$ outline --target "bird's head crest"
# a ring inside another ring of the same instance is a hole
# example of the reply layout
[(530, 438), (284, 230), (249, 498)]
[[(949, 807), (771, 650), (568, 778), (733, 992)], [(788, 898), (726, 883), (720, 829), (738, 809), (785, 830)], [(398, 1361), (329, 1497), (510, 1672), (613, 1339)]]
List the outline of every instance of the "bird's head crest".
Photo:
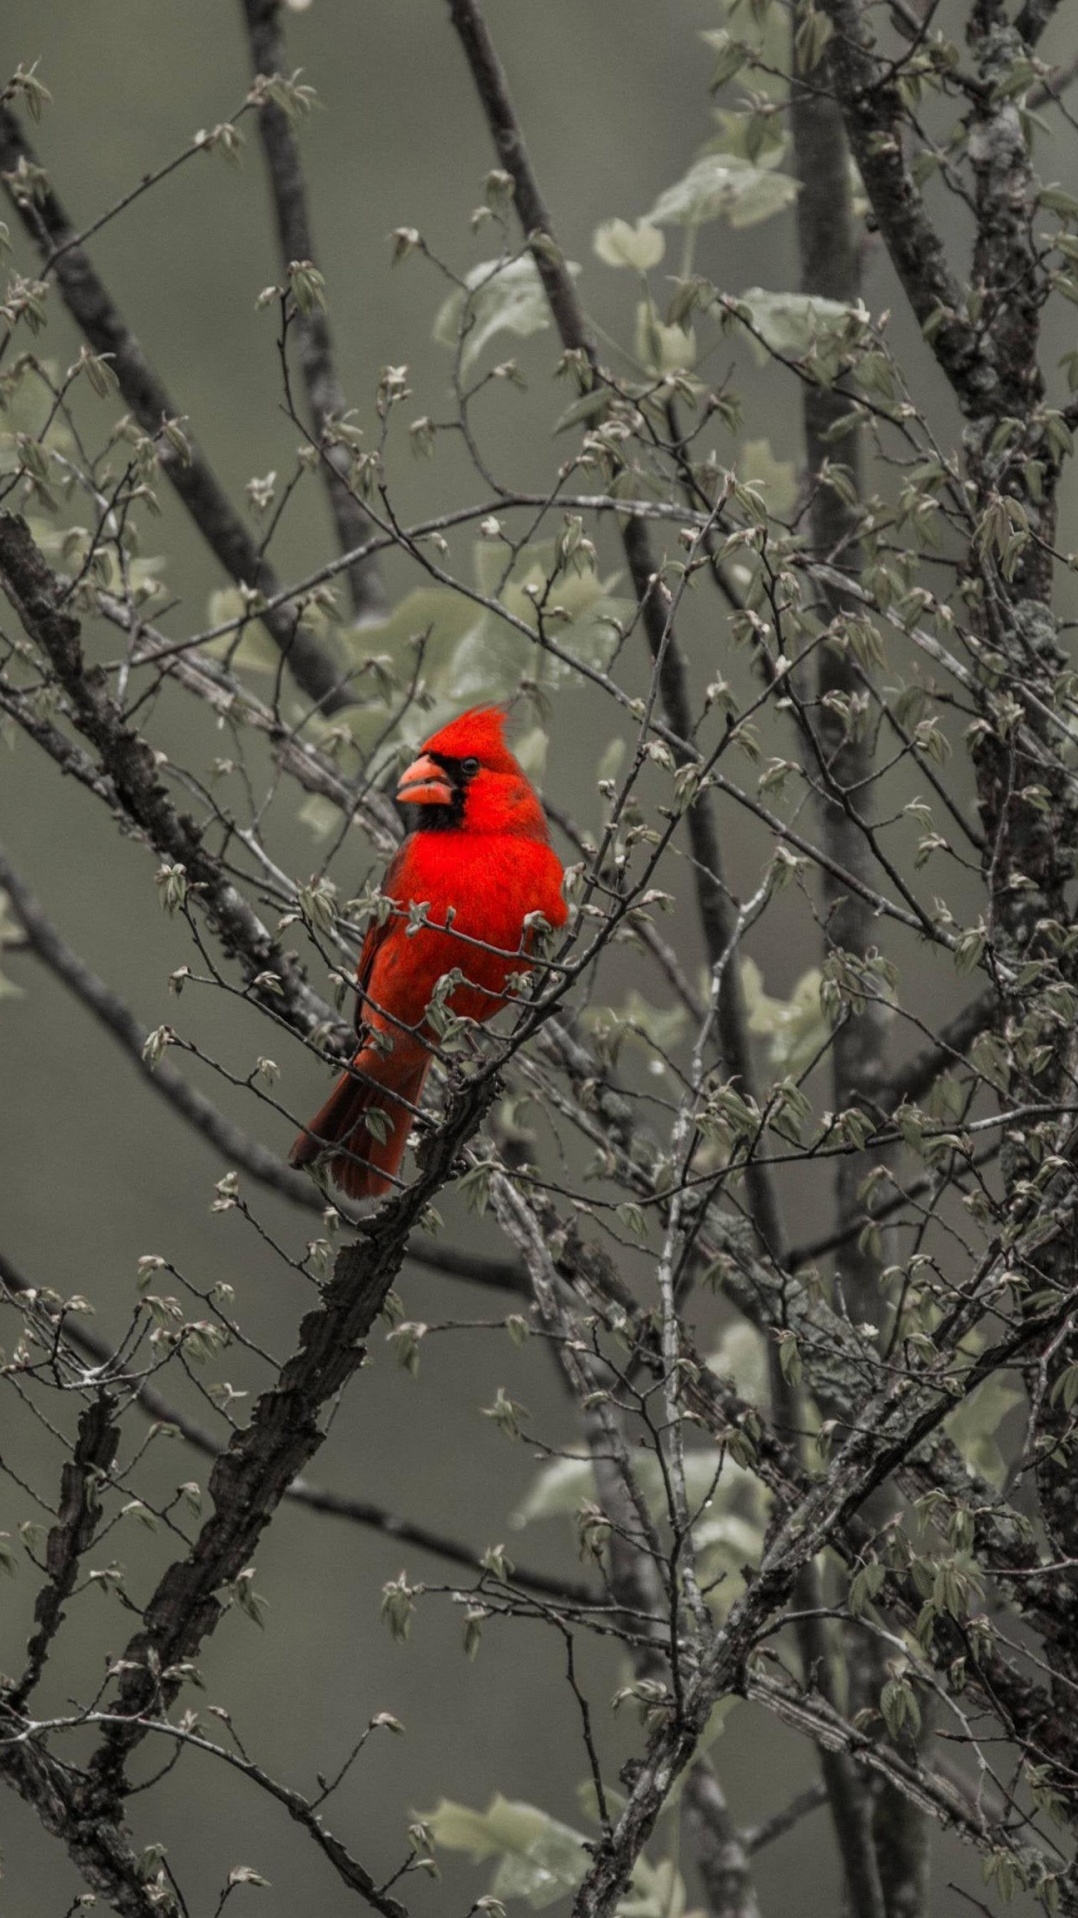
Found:
[(506, 743), (505, 730), (508, 716), (504, 706), (482, 706), (470, 709), (457, 716), (424, 742), (421, 752), (452, 760), (477, 758), (487, 770), (506, 773), (518, 770), (516, 762)]

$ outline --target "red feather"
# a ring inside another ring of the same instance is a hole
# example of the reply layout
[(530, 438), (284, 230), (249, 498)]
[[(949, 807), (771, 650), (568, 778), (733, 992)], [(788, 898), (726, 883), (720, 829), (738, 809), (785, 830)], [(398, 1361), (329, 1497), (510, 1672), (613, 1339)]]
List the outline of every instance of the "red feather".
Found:
[[(335, 1183), (353, 1199), (373, 1197), (387, 1191), (395, 1180), (437, 1041), (425, 1017), (438, 979), (457, 968), (466, 980), (447, 999), (451, 1011), (478, 1021), (488, 1020), (503, 1006), (508, 975), (525, 969), (531, 941), (523, 920), (538, 911), (555, 927), (565, 923), (561, 864), (552, 848), (540, 800), (504, 740), (505, 713), (499, 708), (478, 708), (461, 715), (428, 740), (402, 777), (398, 797), (407, 802), (410, 787), (420, 822), (393, 859), (380, 888), (396, 908), (384, 922), (370, 927), (358, 960), (356, 1014), (358, 1050), (325, 1104), (295, 1140), (290, 1156), (293, 1166), (309, 1165), (334, 1148), (328, 1164)], [(427, 923), (409, 932), (408, 907), (425, 903)], [(377, 1111), (384, 1118), (371, 1129), (366, 1118)]]

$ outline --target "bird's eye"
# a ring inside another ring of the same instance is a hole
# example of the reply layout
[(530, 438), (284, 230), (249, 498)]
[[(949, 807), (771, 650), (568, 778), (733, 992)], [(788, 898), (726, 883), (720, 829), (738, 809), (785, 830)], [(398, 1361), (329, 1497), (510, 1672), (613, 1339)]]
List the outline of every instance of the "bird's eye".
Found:
[(464, 776), (468, 778), (472, 777), (479, 771), (481, 762), (478, 757), (470, 756), (461, 760), (461, 770)]

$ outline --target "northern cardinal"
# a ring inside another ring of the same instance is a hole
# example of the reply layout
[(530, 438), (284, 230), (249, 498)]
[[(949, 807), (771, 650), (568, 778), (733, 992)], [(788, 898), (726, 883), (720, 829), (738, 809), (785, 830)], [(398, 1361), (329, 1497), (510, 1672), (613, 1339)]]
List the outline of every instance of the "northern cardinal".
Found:
[[(356, 1027), (359, 1049), (330, 1096), (293, 1144), (289, 1162), (300, 1168), (333, 1151), (328, 1165), (336, 1186), (355, 1199), (374, 1197), (388, 1190), (399, 1167), (437, 1041), (425, 1018), (439, 977), (457, 968), (465, 977), (446, 999), (451, 1011), (478, 1021), (488, 1020), (504, 1005), (508, 976), (526, 969), (532, 935), (525, 916), (538, 911), (556, 928), (568, 915), (561, 891), (563, 868), (549, 841), (548, 827), (538, 796), (504, 741), (505, 712), (488, 706), (466, 711), (429, 739), (399, 780), (397, 801), (417, 808), (416, 825), (389, 865), (380, 891), (395, 903), (384, 923), (370, 926), (357, 965)], [(425, 924), (410, 930), (410, 906), (425, 905)], [(366, 1119), (374, 1112), (385, 1116), (372, 1129)]]

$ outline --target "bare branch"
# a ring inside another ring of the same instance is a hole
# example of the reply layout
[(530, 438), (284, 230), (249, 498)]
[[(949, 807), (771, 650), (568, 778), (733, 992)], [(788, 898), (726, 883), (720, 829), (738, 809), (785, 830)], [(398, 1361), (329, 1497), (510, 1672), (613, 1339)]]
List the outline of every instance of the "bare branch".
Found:
[(698, 1864), (712, 1918), (758, 1918), (760, 1907), (753, 1887), (749, 1863), (750, 1850), (744, 1835), (737, 1832), (712, 1765), (705, 1756), (697, 1760), (689, 1774), (685, 1795), (689, 1828), (695, 1844)]
[[(279, 594), (278, 582), (193, 439), (185, 433), (189, 452), (181, 452), (162, 432), (163, 422), (182, 415), (101, 280), (51, 186), (37, 199), (13, 198), (14, 208), (47, 264), (55, 259), (56, 281), (72, 317), (95, 352), (108, 358), (127, 406), (156, 445), (160, 464), (212, 552), (232, 579), (256, 589), (270, 602)], [(353, 703), (341, 667), (300, 623), (296, 610), (284, 605), (258, 613), (277, 643), (298, 686), (329, 714)], [(36, 167), (39, 162), (9, 106), (0, 103), (0, 175), (15, 175), (20, 164)]]
[[(293, 262), (317, 262), (298, 142), (285, 110), (267, 95), (258, 108), (259, 129), (266, 159), (284, 275)], [(302, 371), (315, 439), (320, 441), (330, 420), (341, 419), (347, 407), (336, 369), (329, 320), (322, 307), (297, 313), (295, 322)], [(271, 77), (285, 72), (285, 63), (280, 0), (243, 0), (243, 10), (255, 76)], [(337, 450), (328, 446), (319, 467), (325, 481), (342, 554), (363, 546), (371, 526), (338, 462)], [(384, 613), (386, 598), (374, 557), (348, 564), (347, 575), (354, 613), (359, 620), (375, 618)]]
[[(321, 1487), (299, 1476), (287, 1488), (286, 1499), (301, 1506), (375, 1530), (398, 1541), (483, 1575), (485, 1569), (482, 1556), (464, 1543), (401, 1516), (375, 1502)], [(215, 1460), (222, 1454), (219, 1438), (167, 1398), (148, 1378), (138, 1378), (132, 1395), (142, 1411), (156, 1422), (172, 1428), (200, 1453)], [(121, 1355), (68, 1312), (63, 1318), (62, 1337), (67, 1344), (94, 1360), (97, 1371), (114, 1389), (129, 1389), (132, 1382)], [(595, 1595), (588, 1587), (513, 1563), (512, 1584), (570, 1606), (595, 1610)], [(44, 1310), (38, 1292), (0, 1249), (0, 1283), (13, 1298), (34, 1296), (38, 1311)], [(55, 1337), (55, 1320), (49, 1308), (49, 1337)], [(409, 1258), (419, 1257), (410, 1245)]]
[(921, 1050), (884, 1080), (877, 1080), (874, 1096), (883, 1109), (893, 1113), (903, 1101), (915, 1102), (925, 1094), (941, 1073), (963, 1062), (971, 1041), (989, 1027), (998, 1015), (998, 995), (992, 990), (973, 999), (940, 1030), (938, 1042)]
[(37, 1628), (28, 1646), (25, 1673), (14, 1689), (4, 1695), (7, 1709), (21, 1711), (40, 1678), (51, 1646), (64, 1619), (63, 1606), (74, 1588), (82, 1555), (89, 1549), (101, 1517), (101, 1484), (108, 1479), (119, 1439), (119, 1428), (115, 1420), (115, 1402), (107, 1391), (99, 1391), (80, 1417), (74, 1449), (63, 1470), (57, 1523), (50, 1529), (46, 1547), (47, 1581), (37, 1593), (34, 1616)]
[[(632, 1866), (648, 1838), (673, 1782), (692, 1760), (715, 1699), (745, 1686), (748, 1656), (791, 1593), (802, 1566), (812, 1558), (823, 1535), (831, 1536), (862, 1504), (872, 1490), (937, 1427), (955, 1400), (932, 1379), (930, 1367), (919, 1381), (880, 1395), (864, 1408), (862, 1425), (840, 1452), (822, 1481), (786, 1513), (745, 1596), (734, 1604), (722, 1630), (717, 1633), (675, 1719), (654, 1733), (627, 1805), (610, 1839), (600, 1846), (574, 1902), (574, 1918), (607, 1918), (627, 1885)], [(888, 1773), (930, 1810), (939, 1800), (908, 1767), (896, 1760), (888, 1762)], [(1024, 1327), (991, 1350), (988, 1371), (994, 1370), (1005, 1348), (1010, 1359), (1018, 1358), (1030, 1339), (1030, 1327)], [(859, 1739), (844, 1722), (833, 1729), (840, 1748), (850, 1749)], [(965, 1377), (970, 1389), (984, 1374), (978, 1360)], [(865, 1740), (866, 1762), (879, 1764), (877, 1749)], [(813, 1711), (821, 1727), (830, 1716), (822, 1705)], [(964, 1805), (954, 1814), (966, 1822)], [(750, 1682), (766, 1689), (766, 1681), (757, 1678)]]
[(91, 1767), (102, 1806), (115, 1808), (122, 1797), (124, 1760), (143, 1735), (142, 1713), (175, 1695), (179, 1681), (162, 1676), (194, 1652), (220, 1619), (219, 1589), (238, 1578), (289, 1486), (324, 1440), (319, 1414), (361, 1366), (365, 1338), (405, 1257), (410, 1232), (480, 1121), (491, 1098), (491, 1085), (473, 1081), (454, 1101), (430, 1149), (426, 1169), (410, 1188), (382, 1208), (359, 1240), (341, 1250), (319, 1306), (302, 1320), (295, 1352), (214, 1467), (208, 1490), (214, 1508), (186, 1559), (176, 1561), (164, 1572), (144, 1612), (142, 1628), (126, 1648), (116, 1710), (119, 1722), (111, 1728)]
[(147, 1876), (143, 1863), (118, 1825), (86, 1811), (78, 1775), (52, 1758), (27, 1732), (23, 1719), (9, 1712), (0, 1693), (0, 1775), (36, 1812), (44, 1829), (62, 1841), (90, 1889), (101, 1894), (123, 1918), (178, 1918), (178, 1910), (162, 1873)]
[(820, 1783), (808, 1787), (758, 1825), (743, 1831), (742, 1841), (747, 1851), (751, 1854), (763, 1849), (783, 1836), (806, 1816), (827, 1802), (826, 1788)]
[[(504, 75), (477, 0), (450, 0), (450, 18), (461, 40), (495, 146), (514, 183), (516, 208), (527, 238), (535, 231), (548, 243), (532, 249), (563, 346), (586, 356), (593, 384), (598, 368), (596, 354), (534, 173)], [(731, 963), (735, 921), (723, 875), (720, 841), (710, 794), (703, 789), (686, 809), (699, 916), (709, 962), (720, 982), (720, 1032), (728, 1072), (751, 1094), (753, 1070), (737, 964)], [(674, 605), (656, 566), (645, 521), (634, 514), (625, 520), (621, 537), (648, 644), (665, 718), (682, 745), (675, 747), (681, 765), (693, 758), (686, 668), (673, 623)], [(763, 1243), (781, 1258), (784, 1235), (773, 1187), (764, 1168), (753, 1165), (748, 1174), (758, 1229)]]
[(982, 411), (995, 386), (995, 377), (979, 347), (976, 332), (963, 315), (963, 292), (947, 261), (945, 247), (910, 171), (901, 130), (902, 115), (896, 80), (874, 55), (864, 12), (853, 0), (825, 0), (825, 10), (835, 30), (827, 55), (851, 146), (893, 264), (922, 328), (932, 321), (931, 346), (966, 412)]
[(194, 821), (177, 813), (169, 800), (151, 748), (125, 720), (107, 690), (103, 673), (84, 664), (78, 621), (62, 609), (62, 593), (21, 518), (0, 513), (0, 581), (30, 637), (49, 660), (71, 704), (74, 723), (95, 748), (130, 819), (144, 832), (160, 855), (183, 866), (187, 882), (208, 913), (226, 951), (240, 961), (253, 998), (306, 1034), (334, 1023), (330, 1010), (309, 990), (297, 966), (289, 960), (204, 847)]
[(477, 0), (449, 0), (450, 20), (460, 38), (501, 164), (512, 179), (517, 213), (544, 286), (561, 340), (566, 349), (581, 352), (595, 366), (595, 349), (524, 142), (503, 69)]
[(310, 1212), (323, 1213), (326, 1202), (310, 1179), (290, 1168), (228, 1118), (163, 1058), (152, 1064), (147, 1056), (148, 1030), (142, 1027), (121, 1000), (64, 942), (0, 848), (0, 885), (6, 892), (32, 950), (120, 1044), (147, 1083), (231, 1164), (240, 1168), (262, 1184)]

